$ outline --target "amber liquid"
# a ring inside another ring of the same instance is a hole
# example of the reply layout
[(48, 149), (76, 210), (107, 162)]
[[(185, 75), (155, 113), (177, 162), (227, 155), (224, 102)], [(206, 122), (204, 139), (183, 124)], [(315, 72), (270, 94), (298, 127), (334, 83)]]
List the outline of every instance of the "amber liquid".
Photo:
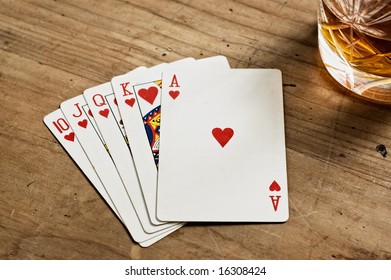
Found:
[[(387, 81), (391, 76), (391, 4), (385, 4), (380, 8), (374, 4), (377, 2), (372, 0), (374, 7), (370, 7), (371, 3), (361, 4), (359, 0), (341, 1), (343, 0), (322, 0), (319, 18), (319, 31), (327, 43), (327, 47), (346, 64), (359, 74), (353, 85), (343, 85), (354, 91), (354, 88), (366, 82), (358, 81), (364, 77), (368, 77), (368, 83), (378, 79)], [(380, 88), (382, 95), (387, 94), (387, 99), (391, 100), (391, 84), (386, 82), (385, 86)], [(331, 72), (333, 67), (332, 64), (328, 71), (335, 77)]]
[[(387, 77), (391, 77), (391, 22), (387, 21), (373, 24), (369, 26), (354, 26), (348, 23), (340, 21), (330, 10), (325, 4), (324, 7), (325, 15), (327, 22), (321, 23), (321, 31), (323, 35), (335, 52), (342, 54), (352, 67), (364, 72)], [(391, 4), (385, 8), (383, 16), (387, 11), (391, 13)], [(378, 37), (374, 37), (378, 31)]]

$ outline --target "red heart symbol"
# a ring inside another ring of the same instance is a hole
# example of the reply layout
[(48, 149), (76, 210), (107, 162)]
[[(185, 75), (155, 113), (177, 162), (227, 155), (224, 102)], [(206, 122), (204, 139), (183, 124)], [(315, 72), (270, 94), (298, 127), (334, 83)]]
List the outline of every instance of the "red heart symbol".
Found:
[(118, 105), (117, 100), (118, 99), (114, 98), (114, 103), (117, 107)]
[(214, 137), (223, 148), (230, 140), (233, 137), (234, 133), (233, 129), (229, 128), (226, 128), (222, 130), (221, 128), (215, 128), (212, 130), (212, 134)]
[(152, 86), (147, 89), (140, 89), (138, 92), (139, 96), (148, 102), (152, 105), (157, 96), (158, 92), (158, 88), (154, 86)]
[(88, 113), (91, 117), (93, 117), (91, 110), (89, 108)]
[(127, 99), (126, 98), (125, 103), (131, 107), (133, 107), (133, 106), (135, 103), (135, 98), (130, 98), (132, 99)]
[(105, 108), (107, 109), (101, 110), (100, 109), (99, 114), (106, 118), (107, 118), (109, 113), (109, 109)]
[(179, 96), (180, 92), (178, 90), (176, 91), (169, 91), (169, 94), (174, 100)]
[(74, 140), (75, 135), (74, 132), (73, 132), (69, 133), (69, 134), (64, 136), (65, 139), (69, 141), (73, 142)]
[(78, 122), (78, 125), (84, 128), (86, 128), (88, 123), (87, 119), (85, 119), (83, 120)]
[(275, 191), (279, 192), (281, 189), (281, 187), (279, 185), (276, 181), (273, 181), (269, 188), (270, 191)]

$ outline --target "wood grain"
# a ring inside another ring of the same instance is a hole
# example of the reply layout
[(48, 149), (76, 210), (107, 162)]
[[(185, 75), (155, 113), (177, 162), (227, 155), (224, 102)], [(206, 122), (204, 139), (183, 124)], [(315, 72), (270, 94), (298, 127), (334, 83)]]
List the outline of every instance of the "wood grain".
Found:
[[(174, 1), (162, 0), (98, 1), (0, 0), (0, 232), (0, 259), (391, 259), (391, 178), (389, 157), (383, 158), (375, 149), (379, 143), (391, 148), (391, 112), (389, 107), (369, 103), (346, 94), (331, 79), (323, 68), (317, 48), (316, 1), (259, 1), (255, 0), (221, 1)], [(145, 250), (133, 242), (122, 225), (43, 124), (42, 117), (58, 108), (61, 102), (79, 94), (86, 88), (105, 82), (138, 66), (150, 66), (187, 57), (201, 58), (220, 54), (226, 56), (234, 68), (280, 68), (283, 74), (285, 122), (289, 191), (290, 220), (283, 224), (189, 224)]]

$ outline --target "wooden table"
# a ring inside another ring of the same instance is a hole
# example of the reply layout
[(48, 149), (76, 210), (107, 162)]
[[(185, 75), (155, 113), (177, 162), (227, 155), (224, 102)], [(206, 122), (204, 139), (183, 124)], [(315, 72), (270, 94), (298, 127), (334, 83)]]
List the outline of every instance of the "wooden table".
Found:
[[(323, 69), (317, 48), (316, 1), (259, 1), (255, 0), (221, 1), (164, 1), (141, 0), (117, 1), (64, 1), (0, 0), (0, 176), (0, 259), (391, 259), (391, 184), (390, 157), (384, 157), (376, 151), (376, 145), (383, 144), (391, 149), (391, 112), (389, 107), (373, 104), (350, 96), (340, 90)], [(282, 224), (189, 224), (149, 248), (142, 248), (133, 242), (122, 225), (42, 122), (44, 116), (58, 108), (61, 102), (80, 94), (84, 89), (103, 83), (140, 65), (149, 66), (188, 57), (201, 58), (216, 55), (226, 55), (232, 68), (280, 68), (283, 74), (285, 119), (290, 212), (290, 220)]]

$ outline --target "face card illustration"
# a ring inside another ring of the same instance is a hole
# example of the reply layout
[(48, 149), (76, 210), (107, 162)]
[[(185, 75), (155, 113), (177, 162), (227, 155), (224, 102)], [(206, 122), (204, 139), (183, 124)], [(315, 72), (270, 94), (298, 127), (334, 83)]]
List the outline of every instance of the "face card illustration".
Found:
[(137, 85), (133, 86), (133, 91), (136, 97), (137, 103), (139, 107), (142, 119), (144, 123), (145, 128), (145, 132), (148, 138), (149, 144), (155, 160), (155, 164), (158, 165), (158, 158), (160, 127), (160, 100), (161, 84), (161, 80), (159, 77), (158, 80)]
[(44, 117), (44, 122), (48, 128), (71, 157), (87, 177), (102, 197), (116, 214), (121, 220), (121, 218), (119, 214), (107, 192), (96, 173), (93, 167), (88, 159), (79, 143), (77, 138), (69, 125), (60, 109), (58, 109)]
[[(160, 135), (160, 123), (161, 101), (161, 90), (162, 82), (161, 80), (162, 72), (168, 69), (173, 68), (182, 69), (180, 68), (192, 67), (196, 71), (202, 71), (202, 68), (211, 69), (218, 71), (222, 69), (229, 69), (229, 65), (227, 59), (222, 56), (217, 56), (198, 60), (188, 58), (165, 65), (164, 69), (159, 69), (159, 71), (146, 73), (140, 77), (134, 77), (132, 82), (129, 84), (131, 85), (137, 101), (144, 124), (149, 143), (153, 154), (156, 166), (158, 166)], [(169, 93), (176, 97), (179, 93), (179, 86), (175, 78), (170, 82), (175, 89)]]
[[(135, 72), (131, 72), (124, 75), (113, 78), (111, 83), (114, 91), (118, 91), (115, 95), (122, 120), (125, 128), (125, 132), (128, 138), (131, 149), (142, 191), (151, 222), (155, 225), (160, 225), (164, 223), (156, 219), (156, 177), (151, 177), (144, 171), (152, 168), (156, 170), (156, 167), (154, 161), (145, 129), (140, 112), (136, 96), (133, 92), (131, 82), (134, 78), (141, 79), (145, 76), (148, 75), (155, 77), (161, 77), (161, 73), (167, 64), (163, 63), (143, 71)], [(148, 154), (143, 154), (147, 157), (146, 159), (142, 158), (142, 161), (148, 164), (146, 166), (142, 164), (136, 164), (136, 157), (139, 158), (140, 153), (137, 149), (137, 143), (141, 141), (147, 146)], [(156, 103), (161, 98), (156, 95), (153, 99)], [(152, 98), (147, 99), (152, 103), (150, 107), (154, 107), (154, 102), (152, 102)], [(129, 118), (135, 117), (138, 121), (134, 122)], [(160, 87), (158, 93), (160, 96)], [(160, 107), (159, 109), (159, 116), (160, 114)]]
[[(146, 200), (149, 212), (156, 212), (156, 194), (158, 153), (159, 149), (160, 119), (160, 97), (161, 75), (164, 70), (171, 67), (195, 67), (200, 64), (199, 69), (211, 67), (215, 70), (228, 69), (229, 65), (227, 61), (224, 57), (217, 57), (209, 59), (204, 59), (197, 61), (191, 59), (183, 60), (170, 64), (151, 68), (147, 71), (141, 72), (137, 75), (125, 75), (116, 77), (112, 79), (112, 86), (114, 90), (121, 115), (124, 121), (125, 130), (129, 139), (136, 167)], [(153, 93), (158, 92), (156, 96)]]
[(66, 119), (76, 136), (85, 153), (100, 179), (123, 221), (133, 239), (137, 242), (143, 242), (155, 238), (158, 240), (157, 236), (164, 237), (164, 234), (169, 233), (171, 229), (150, 234), (145, 232), (134, 209), (132, 204), (128, 197), (121, 179), (109, 154), (99, 137), (97, 132), (88, 120), (87, 115), (88, 109), (83, 96), (80, 95), (62, 103), (60, 107)]
[[(155, 225), (150, 221), (157, 216), (155, 214), (149, 215), (147, 210), (137, 173), (135, 168), (131, 151), (128, 145), (123, 131), (119, 122), (120, 116), (116, 103), (113, 91), (110, 83), (106, 83), (86, 90), (83, 95), (93, 115), (103, 139), (106, 144), (112, 159), (121, 178), (128, 196), (132, 203), (144, 230), (149, 233), (155, 232), (177, 225), (173, 223), (162, 223)], [(135, 73), (138, 72), (136, 68)]]
[(155, 67), (139, 75), (133, 75), (130, 85), (135, 96), (138, 106), (140, 114), (138, 118), (142, 117), (146, 134), (148, 138), (150, 148), (154, 157), (156, 166), (158, 166), (158, 156), (160, 137), (160, 112), (161, 90), (161, 77), (164, 70), (171, 67), (185, 67), (191, 65), (196, 61), (192, 58), (188, 58), (163, 65), (160, 67)]
[[(267, 69), (234, 69), (212, 74), (206, 70), (196, 72), (186, 69), (180, 71), (173, 69), (163, 73), (161, 132), (158, 185), (157, 216), (164, 221), (219, 221), (242, 222), (282, 222), (288, 219), (288, 202), (283, 109), (281, 72), (277, 70)], [(191, 160), (182, 155), (191, 153)]]

